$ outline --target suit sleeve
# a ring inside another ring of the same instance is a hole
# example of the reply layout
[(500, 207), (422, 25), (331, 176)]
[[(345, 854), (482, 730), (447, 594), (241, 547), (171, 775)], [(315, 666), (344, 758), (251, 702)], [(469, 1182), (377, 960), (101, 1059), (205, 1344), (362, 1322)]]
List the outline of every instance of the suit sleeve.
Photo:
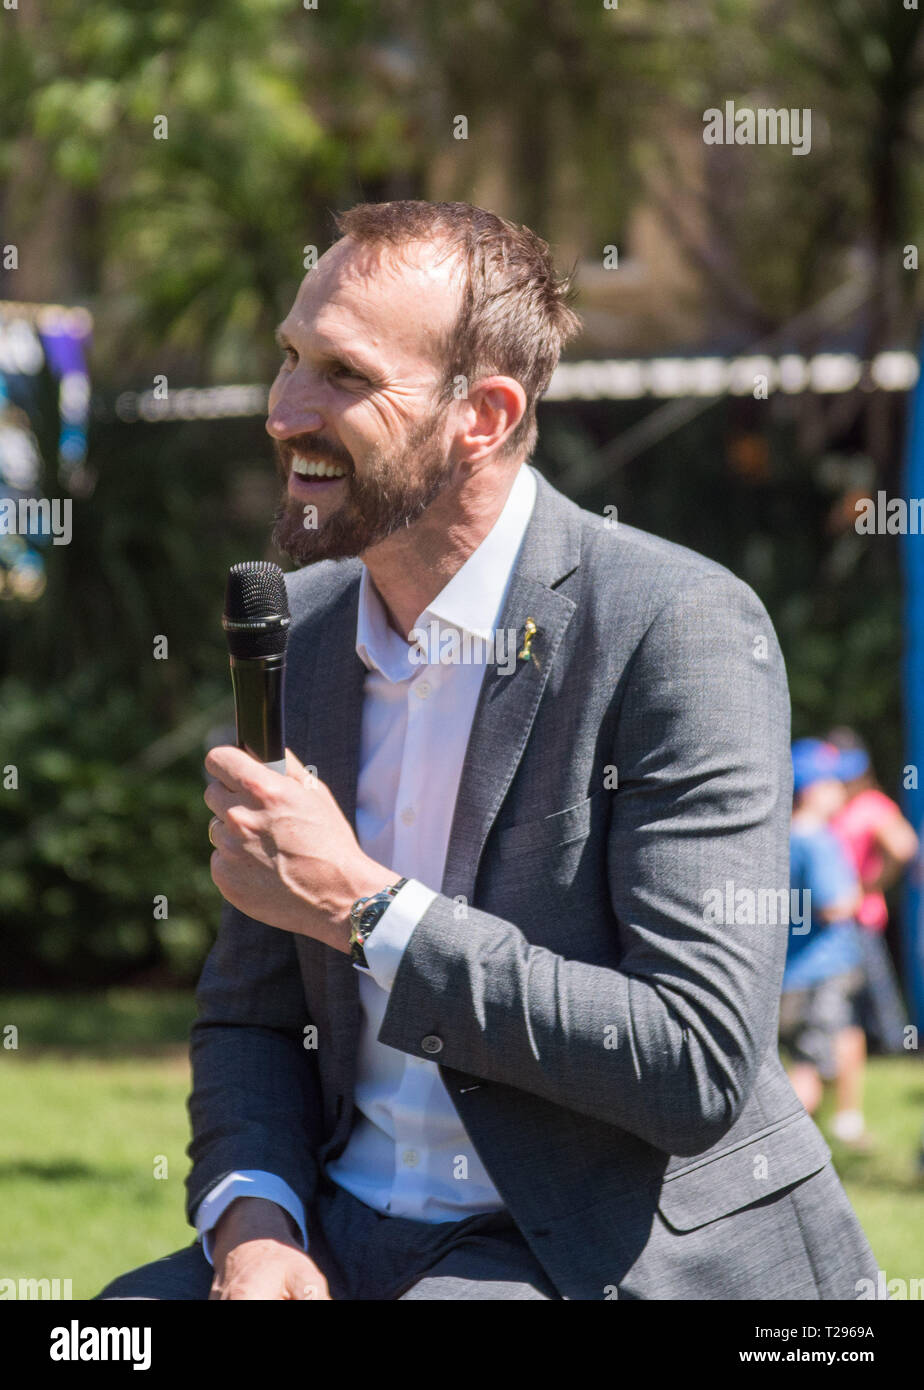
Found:
[(250, 918), (225, 902), (222, 909), (219, 934), (205, 964), (197, 990), (197, 1018), (191, 1030), (192, 1091), (188, 1102), (192, 1129), (189, 1153), (193, 1165), (187, 1180), (187, 1216), (192, 1225), (201, 1201), (226, 1177), (246, 1169), (270, 1173), (289, 1186), (307, 1210), (315, 1198), (318, 1174), (316, 1155), (321, 1139), (322, 1109), (315, 1051), (305, 1048), (305, 1027), (310, 1024), (293, 936)]
[[(440, 1065), (536, 1094), (570, 1110), (610, 1123), (671, 1154), (696, 1154), (718, 1141), (739, 1115), (765, 1053), (776, 1041), (779, 993), (786, 950), (789, 890), (788, 834), (791, 799), (788, 695), (783, 661), (769, 618), (751, 589), (729, 575), (703, 579), (661, 607), (639, 644), (628, 667), (610, 759), (618, 773), (607, 843), (607, 871), (614, 940), (614, 967), (568, 959), (532, 944), (516, 924), (474, 908), (459, 922), (452, 902), (439, 894), (408, 939), (393, 982), (378, 1041), (422, 1057), (422, 1040), (436, 1034), (442, 1041)], [(776, 926), (746, 909), (761, 895), (784, 911)], [(727, 921), (715, 903), (724, 902), (731, 882), (742, 921)]]

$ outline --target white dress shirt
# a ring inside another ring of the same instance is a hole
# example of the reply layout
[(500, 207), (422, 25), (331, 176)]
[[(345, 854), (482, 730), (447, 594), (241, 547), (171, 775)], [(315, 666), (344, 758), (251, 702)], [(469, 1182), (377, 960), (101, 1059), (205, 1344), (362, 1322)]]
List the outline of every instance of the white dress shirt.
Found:
[[(497, 625), (536, 496), (536, 479), (528, 466), (522, 465), (492, 530), (415, 622), (418, 644), (410, 644), (389, 625), (385, 608), (365, 567), (360, 580), (356, 649), (367, 670), (364, 687), (356, 814), (356, 836), (366, 854), (408, 880), (379, 920), (365, 948), (368, 970), (358, 966), (361, 1013), (354, 1101), (357, 1113), (345, 1149), (325, 1170), (329, 1178), (381, 1213), (435, 1223), (500, 1209), (504, 1204), (478, 1157), (434, 1063), (377, 1042), (392, 985), (407, 942), (441, 885), (461, 772), (485, 668), (494, 642), (499, 663), (515, 656), (516, 633), (497, 635)], [(291, 1187), (278, 1177), (255, 1169), (228, 1174), (200, 1203), (194, 1220), (210, 1261), (210, 1232), (227, 1206), (238, 1196), (263, 1196), (283, 1207), (297, 1223), (307, 1250), (305, 1210)]]

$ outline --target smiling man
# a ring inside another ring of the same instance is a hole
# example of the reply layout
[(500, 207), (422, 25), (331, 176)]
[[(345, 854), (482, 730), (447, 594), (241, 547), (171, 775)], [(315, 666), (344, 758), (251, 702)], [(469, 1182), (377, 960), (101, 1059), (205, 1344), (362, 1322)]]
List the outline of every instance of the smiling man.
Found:
[[(788, 890), (791, 775), (786, 674), (767, 614), (746, 585), (698, 555), (579, 510), (528, 465), (536, 438), (535, 406), (578, 323), (544, 241), (469, 204), (396, 203), (359, 206), (338, 218), (340, 238), (306, 278), (278, 334), (285, 358), (271, 392), (268, 425), (285, 485), (274, 537), (301, 568), (289, 576), (288, 776), (280, 776), (233, 747), (209, 753), (212, 875), (225, 900), (218, 939), (203, 970), (192, 1038), (193, 1087), (188, 1214), (202, 1242), (116, 1280), (100, 1298), (409, 1300), (854, 1299), (877, 1265), (829, 1161), (831, 1156), (780, 1067), (775, 1032), (788, 928), (717, 919), (706, 907), (730, 882), (748, 897)], [(488, 657), (446, 662), (420, 650), (422, 629), (459, 639), (454, 649)], [(492, 661), (499, 631), (515, 635), (515, 662)]]

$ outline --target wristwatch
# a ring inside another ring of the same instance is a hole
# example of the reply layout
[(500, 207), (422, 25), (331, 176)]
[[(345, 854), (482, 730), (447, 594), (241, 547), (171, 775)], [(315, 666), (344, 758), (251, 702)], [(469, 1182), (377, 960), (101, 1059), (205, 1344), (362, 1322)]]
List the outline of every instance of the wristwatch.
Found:
[(401, 878), (398, 882), (375, 894), (357, 899), (350, 910), (351, 931), (350, 936), (350, 959), (364, 968), (368, 968), (364, 946), (375, 926), (384, 914), (392, 900), (404, 885), (408, 882), (408, 878)]

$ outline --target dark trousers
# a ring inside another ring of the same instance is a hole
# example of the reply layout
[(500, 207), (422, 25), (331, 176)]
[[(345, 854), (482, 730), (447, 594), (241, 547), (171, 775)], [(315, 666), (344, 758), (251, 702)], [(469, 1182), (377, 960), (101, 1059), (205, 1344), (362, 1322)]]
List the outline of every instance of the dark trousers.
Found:
[[(381, 1215), (332, 1183), (323, 1181), (315, 1208), (309, 1215), (309, 1255), (327, 1278), (332, 1300), (509, 1300), (560, 1299), (506, 1210), (438, 1225)], [(97, 1299), (207, 1300), (214, 1273), (197, 1242), (174, 1253), (116, 1278), (97, 1295)]]

